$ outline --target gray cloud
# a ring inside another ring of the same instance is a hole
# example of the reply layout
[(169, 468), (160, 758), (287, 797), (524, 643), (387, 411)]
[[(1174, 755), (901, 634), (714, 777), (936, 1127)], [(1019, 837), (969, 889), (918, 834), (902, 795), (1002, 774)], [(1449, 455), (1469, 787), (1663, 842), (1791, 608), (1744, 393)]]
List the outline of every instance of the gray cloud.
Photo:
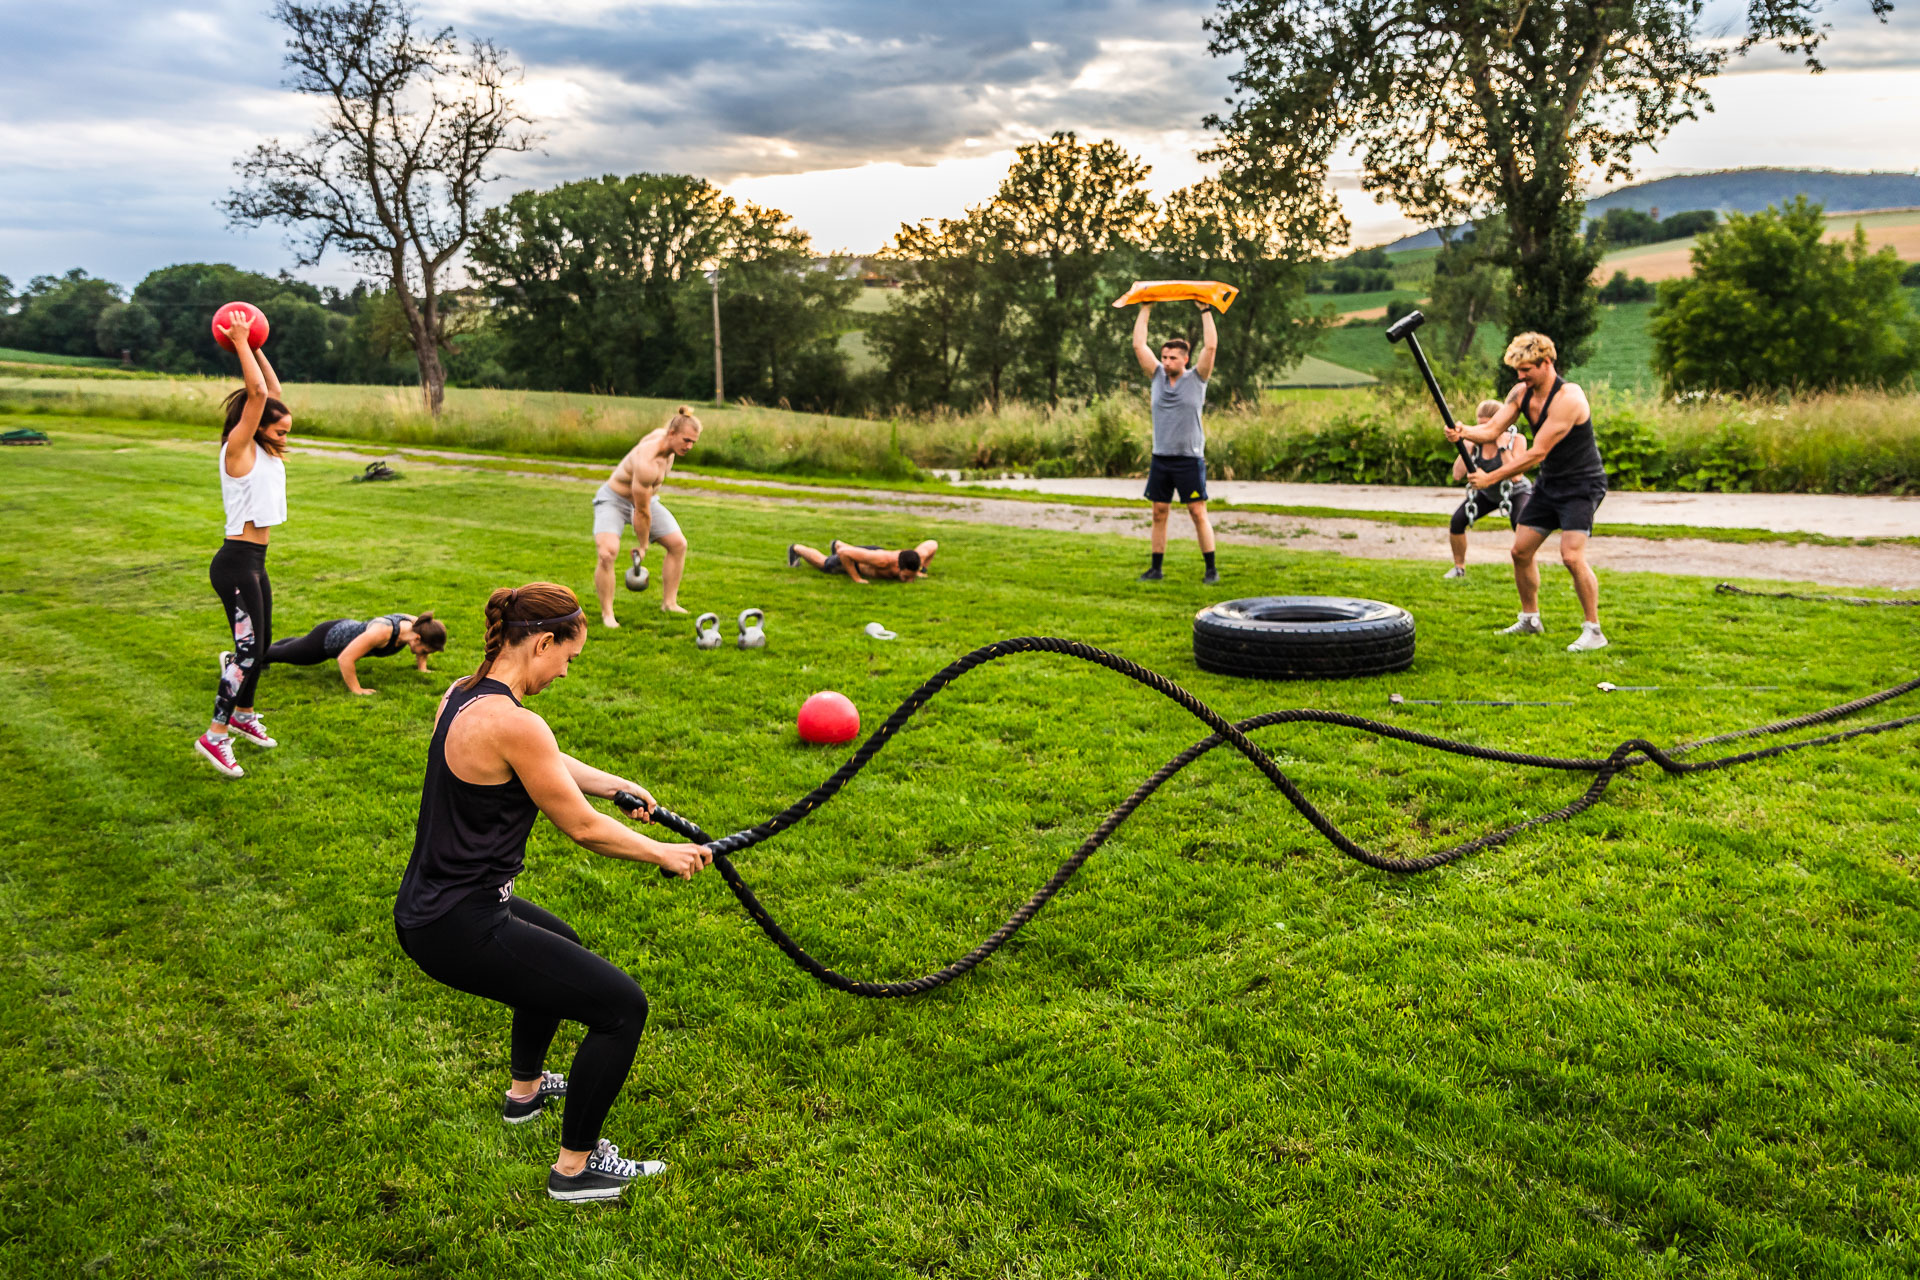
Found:
[[(508, 158), (501, 189), (639, 169), (695, 172), (720, 180), (891, 161), (919, 165), (1025, 142), (1059, 128), (1138, 139), (1194, 132), (1227, 93), (1229, 65), (1208, 56), (1202, 22), (1213, 0), (974, 0), (962, 5), (891, 0), (741, 0), (665, 3), (572, 0), (532, 7), (517, 0), (425, 0), (425, 16), (504, 45), (528, 70), (527, 102), (546, 118), (543, 153)], [(88, 6), (10, 5), (0, 49), (0, 272), (16, 280), (78, 264), (128, 284), (164, 262), (216, 258), (271, 271), (290, 261), (277, 231), (232, 232), (214, 206), (232, 183), (232, 162), (268, 135), (298, 136), (312, 120), (312, 105), (282, 91), (281, 37), (260, 0), (177, 0), (174, 8), (104, 0)], [(1856, 2), (1833, 8), (1832, 70), (1920, 66), (1920, 25), (1904, 10), (1884, 29)], [(1745, 0), (1712, 0), (1711, 19), (1737, 22)], [(1754, 70), (1791, 64), (1769, 53), (1740, 64)]]

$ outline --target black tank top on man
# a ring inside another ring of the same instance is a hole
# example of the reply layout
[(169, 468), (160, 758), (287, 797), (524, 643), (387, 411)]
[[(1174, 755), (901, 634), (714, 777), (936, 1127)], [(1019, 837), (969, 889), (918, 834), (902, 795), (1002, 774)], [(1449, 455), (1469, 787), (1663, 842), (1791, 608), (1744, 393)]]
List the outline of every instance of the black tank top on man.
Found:
[(510, 897), (512, 882), (523, 868), (526, 841), (539, 811), (517, 776), (501, 784), (475, 784), (458, 778), (446, 763), (445, 742), (452, 723), (467, 705), (485, 696), (506, 696), (519, 703), (505, 684), (490, 678), (450, 693), (430, 743), (413, 851), (395, 903), (394, 918), (402, 929), (420, 928), (440, 918), (467, 897), (482, 892), (496, 894), (501, 902)]
[[(1606, 475), (1589, 418), (1572, 427), (1549, 452), (1540, 467), (1539, 488), (1542, 492), (1578, 493), (1606, 485)], [(1531, 411), (1532, 392), (1530, 388), (1520, 409), (1537, 439), (1541, 423), (1545, 422), (1552, 402), (1565, 382), (1557, 374), (1536, 418)]]

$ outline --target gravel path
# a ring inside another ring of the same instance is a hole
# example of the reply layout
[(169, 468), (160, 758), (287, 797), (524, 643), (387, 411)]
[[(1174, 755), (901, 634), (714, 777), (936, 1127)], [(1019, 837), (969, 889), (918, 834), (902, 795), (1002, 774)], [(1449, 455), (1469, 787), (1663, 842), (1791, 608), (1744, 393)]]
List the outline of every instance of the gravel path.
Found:
[[(1828, 546), (1774, 542), (1734, 543), (1700, 539), (1651, 539), (1607, 536), (1592, 539), (1589, 558), (1601, 569), (1907, 590), (1920, 589), (1920, 546), (1892, 543), (1868, 546)], [(759, 481), (738, 482), (759, 491), (754, 499), (869, 512), (883, 510), (931, 519), (1065, 532), (1114, 534), (1145, 539), (1150, 526), (1146, 507), (1093, 507), (988, 497), (952, 497)], [(1450, 560), (1445, 529), (1402, 527), (1360, 517), (1298, 517), (1226, 510), (1215, 516), (1215, 528), (1221, 543), (1276, 545), (1369, 558), (1426, 560), (1442, 566)], [(453, 460), (461, 455), (412, 448), (369, 451), (365, 447), (308, 441), (293, 450), (350, 462), (404, 459), (405, 464), (598, 485), (610, 466), (582, 463), (577, 474), (468, 467)], [(1471, 536), (1468, 563), (1474, 571), (1505, 576), (1510, 535), (1492, 526)], [(729, 482), (686, 470), (685, 479), (699, 481), (702, 496), (721, 496)], [(1190, 525), (1176, 512), (1175, 537), (1191, 538)], [(1555, 539), (1543, 550), (1543, 565), (1552, 564)], [(768, 489), (792, 493), (791, 498), (765, 496)]]

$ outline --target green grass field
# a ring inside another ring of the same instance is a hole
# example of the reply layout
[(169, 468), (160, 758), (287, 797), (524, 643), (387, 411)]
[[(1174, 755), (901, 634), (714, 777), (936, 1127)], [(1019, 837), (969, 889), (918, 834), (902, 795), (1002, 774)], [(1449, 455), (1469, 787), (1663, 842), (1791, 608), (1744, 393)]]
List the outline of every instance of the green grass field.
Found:
[[(617, 1206), (561, 1207), (540, 1192), (558, 1125), (501, 1126), (506, 1013), (423, 978), (397, 950), (387, 912), (408, 851), (434, 697), (479, 657), (479, 607), (488, 588), (549, 576), (588, 591), (587, 484), (415, 471), (395, 485), (351, 485), (354, 464), (292, 459), (292, 514), (269, 556), (282, 634), (329, 616), (432, 607), (449, 620), (452, 647), (426, 677), (399, 660), (361, 665), (374, 699), (348, 698), (330, 668), (271, 670), (259, 700), (282, 744), (229, 783), (192, 759), (223, 631), (205, 576), (220, 518), (211, 447), (71, 423), (49, 448), (5, 453), (0, 749), (9, 777), (0, 894), (0, 1018), (14, 1120), (0, 1137), (0, 1275), (136, 1277), (767, 1276), (1909, 1276), (1920, 1270), (1913, 840), (1920, 788), (1915, 729), (1697, 779), (1634, 775), (1593, 813), (1421, 878), (1371, 873), (1333, 852), (1246, 765), (1218, 752), (1168, 786), (994, 962), (931, 998), (875, 1005), (824, 992), (786, 963), (710, 875), (682, 886), (575, 849), (541, 823), (517, 891), (557, 911), (648, 989), (654, 1014), (608, 1136), (673, 1168)], [(1191, 544), (1176, 544), (1163, 587), (1137, 586), (1140, 544), (680, 493), (671, 502), (695, 545), (682, 601), (695, 610), (767, 609), (768, 650), (701, 652), (643, 596), (622, 599), (623, 631), (595, 632), (571, 677), (532, 703), (577, 754), (631, 774), (715, 832), (752, 824), (817, 784), (849, 751), (798, 746), (791, 716), (805, 694), (829, 686), (855, 697), (871, 725), (948, 658), (998, 636), (1059, 633), (1111, 648), (1169, 674), (1232, 717), (1294, 704), (1339, 708), (1515, 749), (1598, 752), (1635, 733), (1666, 743), (1837, 702), (1913, 674), (1910, 612), (1715, 598), (1707, 581), (1602, 572), (1614, 648), (1576, 660), (1560, 651), (1575, 615), (1562, 574), (1546, 579), (1547, 642), (1494, 639), (1512, 598), (1496, 573), (1443, 584), (1430, 566), (1228, 546), (1219, 590), (1201, 588)], [(1137, 781), (1201, 732), (1153, 694), (1058, 658), (990, 666), (936, 700), (837, 802), (739, 861), (773, 912), (829, 963), (860, 977), (907, 977), (960, 955), (1022, 899)], [(1266, 730), (1260, 737), (1319, 805), (1374, 847), (1420, 850), (1565, 802), (1583, 781), (1443, 758), (1352, 732)], [(1188, 618), (1221, 593), (1356, 593), (1405, 603), (1421, 626), (1416, 667), (1391, 680), (1272, 686), (1201, 674), (1189, 658)], [(930, 533), (944, 542), (930, 582), (862, 588), (784, 567), (785, 544), (834, 536), (890, 543)], [(1568, 708), (1386, 707), (1388, 695), (1569, 700)], [(1671, 691), (1601, 695), (1599, 679)], [(859, 634), (874, 619), (901, 633), (892, 645)]]

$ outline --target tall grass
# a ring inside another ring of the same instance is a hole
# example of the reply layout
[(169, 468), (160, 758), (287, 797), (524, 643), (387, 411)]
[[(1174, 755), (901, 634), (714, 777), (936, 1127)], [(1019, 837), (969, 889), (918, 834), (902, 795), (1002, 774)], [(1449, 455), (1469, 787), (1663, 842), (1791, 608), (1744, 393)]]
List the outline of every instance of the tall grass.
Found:
[[(1684, 404), (1601, 385), (1592, 390), (1598, 434), (1616, 488), (1740, 492), (1920, 493), (1920, 395), (1864, 391), (1811, 395), (1778, 402), (1713, 399)], [(1050, 476), (1135, 474), (1145, 468), (1152, 436), (1143, 398), (1128, 396), (1053, 411), (1026, 405), (915, 418), (857, 419), (802, 414), (745, 405), (700, 406), (706, 426), (697, 461), (761, 473), (906, 479), (928, 468)], [(1419, 485), (1445, 483), (1452, 456), (1423, 397), (1406, 387), (1277, 396), (1257, 406), (1218, 407), (1208, 415), (1208, 457), (1215, 474), (1224, 478)], [(411, 388), (304, 385), (287, 389), (302, 429), (337, 438), (611, 460), (674, 411), (670, 401), (540, 392), (452, 389), (440, 419), (428, 417)], [(215, 379), (114, 380), (0, 377), (0, 413), (61, 413), (212, 424), (231, 382)]]

